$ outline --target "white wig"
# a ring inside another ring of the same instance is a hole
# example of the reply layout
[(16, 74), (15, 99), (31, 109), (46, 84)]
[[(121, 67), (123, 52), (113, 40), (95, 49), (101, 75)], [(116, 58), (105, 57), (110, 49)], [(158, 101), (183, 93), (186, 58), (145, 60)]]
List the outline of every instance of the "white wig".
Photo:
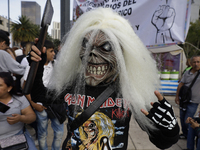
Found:
[(56, 95), (58, 95), (68, 86), (72, 85), (75, 81), (77, 79), (77, 75), (80, 74), (83, 66), (82, 65), (79, 54), (81, 49), (82, 42), (84, 37), (88, 32), (95, 31), (103, 31), (109, 38), (112, 43), (112, 47), (117, 58), (118, 67), (119, 73), (119, 80), (120, 90), (123, 98), (131, 103), (132, 107), (131, 109), (134, 116), (136, 118), (140, 125), (144, 129), (148, 128), (153, 129), (154, 127), (149, 119), (142, 114), (140, 110), (142, 108), (148, 110), (150, 109), (150, 102), (158, 101), (153, 92), (158, 89), (159, 84), (158, 72), (156, 68), (156, 64), (150, 53), (135, 33), (132, 28), (129, 22), (109, 8), (99, 8), (86, 13), (85, 13), (77, 20), (70, 31), (67, 35), (66, 39), (62, 45), (58, 59), (56, 62), (49, 87), (49, 89), (53, 89), (56, 91)]

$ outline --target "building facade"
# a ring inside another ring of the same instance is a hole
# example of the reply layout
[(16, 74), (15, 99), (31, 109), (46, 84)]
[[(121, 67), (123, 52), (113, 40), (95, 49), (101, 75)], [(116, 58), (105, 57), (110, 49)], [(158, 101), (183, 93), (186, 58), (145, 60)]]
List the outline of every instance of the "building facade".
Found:
[(28, 17), (33, 24), (40, 25), (41, 23), (41, 7), (37, 2), (31, 1), (21, 1), (21, 15)]
[[(8, 31), (8, 25), (9, 27), (8, 23), (8, 19), (7, 16), (0, 16), (0, 29), (5, 30), (3, 31)], [(11, 21), (10, 22), (11, 24)]]
[(196, 20), (200, 20), (200, 0), (192, 0), (191, 9), (191, 15), (190, 22), (196, 22)]
[[(8, 32), (9, 31), (8, 27), (9, 27), (8, 19), (7, 16), (0, 16), (0, 29)], [(10, 46), (11, 48), (14, 44), (14, 46), (19, 46), (19, 43), (14, 42), (13, 38), (12, 37), (12, 33), (10, 33)], [(10, 24), (14, 23), (13, 22), (10, 18)]]
[(51, 31), (51, 35), (53, 39), (57, 39), (61, 40), (61, 36), (60, 32), (61, 34), (60, 29), (60, 22), (53, 22), (53, 27)]

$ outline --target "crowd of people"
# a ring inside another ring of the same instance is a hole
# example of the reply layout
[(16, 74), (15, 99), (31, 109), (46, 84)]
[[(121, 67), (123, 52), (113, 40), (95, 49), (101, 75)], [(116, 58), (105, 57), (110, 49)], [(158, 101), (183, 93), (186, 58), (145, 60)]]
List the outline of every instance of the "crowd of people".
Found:
[[(177, 142), (178, 138), (187, 139), (187, 146), (188, 150), (200, 149), (200, 133), (199, 118), (194, 118), (199, 102), (200, 77), (198, 77), (192, 88), (192, 97), (185, 110), (180, 109), (180, 114), (182, 134), (179, 136), (179, 126), (176, 119), (171, 105), (158, 91), (154, 92), (158, 87), (159, 81), (157, 74), (157, 70), (149, 52), (136, 35), (127, 21), (109, 9), (100, 8), (83, 14), (77, 21), (70, 31), (62, 45), (61, 49), (58, 53), (58, 57), (55, 57), (54, 45), (51, 41), (45, 40), (43, 52), (42, 53), (31, 43), (21, 43), (21, 48), (9, 48), (9, 33), (0, 29), (0, 102), (10, 107), (6, 112), (0, 112), (0, 140), (18, 134), (24, 133), (27, 139), (29, 150), (35, 150), (36, 147), (33, 140), (27, 130), (24, 130), (25, 124), (28, 124), (34, 128), (37, 135), (40, 150), (47, 150), (47, 134), (48, 120), (51, 120), (51, 126), (54, 133), (53, 141), (51, 146), (53, 150), (66, 149), (98, 149), (106, 145), (105, 149), (111, 149), (116, 147), (123, 150), (127, 148), (130, 117), (133, 116), (143, 130), (147, 132), (152, 143), (161, 149), (168, 148)], [(83, 111), (87, 110), (88, 106), (108, 87), (113, 87), (114, 91), (107, 100), (95, 113), (88, 117), (88, 120), (72, 131), (70, 125)], [(49, 105), (56, 100), (57, 103), (67, 102), (66, 113), (68, 117), (68, 134), (64, 143), (61, 143), (63, 137), (64, 125), (56, 118), (51, 118), (47, 111)], [(175, 102), (180, 104), (179, 94), (180, 88), (184, 85), (189, 86), (200, 69), (200, 56), (195, 56), (190, 59), (190, 68), (183, 73), (177, 91)], [(30, 94), (24, 95), (22, 91), (26, 82), (30, 66), (33, 61), (39, 62), (39, 65), (34, 84)], [(113, 116), (112, 110), (117, 110), (122, 116)], [(195, 146), (195, 137), (197, 137), (197, 143)], [(148, 78), (146, 78), (146, 72), (148, 72)], [(151, 102), (151, 106), (146, 106)], [(109, 142), (104, 143), (105, 140)]]
[[(200, 56), (194, 56), (189, 59), (188, 58), (187, 64), (186, 62), (187, 67), (184, 71), (181, 79), (178, 86), (175, 100), (176, 104), (180, 105), (181, 98), (180, 100), (179, 94), (181, 87), (185, 85), (185, 86), (190, 87), (191, 84), (196, 76), (197, 76), (196, 81), (195, 79), (194, 83), (191, 88), (191, 94), (192, 92), (191, 99), (187, 103), (184, 109), (181, 106), (180, 109), (180, 117), (182, 133), (179, 138), (182, 139), (187, 139), (187, 150), (194, 150), (196, 146), (196, 150), (200, 150), (200, 141), (198, 138), (199, 126), (199, 124), (198, 123), (194, 121), (194, 116), (197, 111), (200, 101), (199, 102), (200, 96), (200, 91), (199, 93), (200, 85), (200, 78), (199, 74), (200, 70)], [(193, 144), (195, 143), (195, 138), (197, 135), (197, 144)], [(196, 129), (198, 132), (195, 132)]]
[[(45, 104), (39, 103), (34, 103), (31, 99), (31, 94), (24, 95), (22, 91), (26, 81), (30, 67), (26, 56), (29, 52), (33, 43), (29, 42), (21, 42), (20, 48), (15, 47), (11, 48), (9, 47), (10, 43), (9, 37), (9, 33), (0, 29), (0, 92), (0, 102), (9, 106), (11, 108), (4, 113), (0, 111), (0, 120), (1, 124), (0, 131), (0, 140), (14, 135), (18, 135), (22, 133), (26, 136), (28, 145), (30, 150), (37, 150), (35, 143), (30, 135), (28, 131), (25, 127), (27, 124), (31, 126), (35, 129), (36, 135), (36, 139), (38, 139), (40, 149), (47, 149), (47, 132), (48, 118), (44, 119), (45, 109), (46, 109)], [(54, 44), (50, 41), (46, 39), (44, 45), (46, 48), (46, 62), (44, 65), (44, 75), (43, 77), (44, 85), (47, 85), (55, 62), (54, 57), (55, 59)], [(63, 132), (63, 125), (54, 119), (51, 119), (53, 129), (55, 133), (55, 137), (52, 146), (55, 150), (60, 148)], [(16, 106), (17, 110), (14, 109)]]

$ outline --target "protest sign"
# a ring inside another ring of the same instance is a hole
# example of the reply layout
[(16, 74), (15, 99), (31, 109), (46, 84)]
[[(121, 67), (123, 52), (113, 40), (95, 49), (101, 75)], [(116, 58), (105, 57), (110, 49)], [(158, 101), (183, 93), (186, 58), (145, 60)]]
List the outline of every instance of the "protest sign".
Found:
[(159, 45), (168, 45), (172, 44), (183, 43), (185, 40), (189, 26), (190, 18), (190, 12), (191, 0), (74, 0), (73, 9), (73, 22), (83, 13), (99, 7), (111, 8), (115, 11), (120, 15), (129, 20), (135, 32), (146, 46), (149, 47)]

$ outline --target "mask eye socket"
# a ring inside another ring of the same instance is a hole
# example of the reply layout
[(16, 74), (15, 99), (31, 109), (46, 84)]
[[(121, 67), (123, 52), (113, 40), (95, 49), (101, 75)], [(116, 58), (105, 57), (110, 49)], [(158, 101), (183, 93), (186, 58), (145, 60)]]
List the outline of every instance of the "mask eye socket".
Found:
[(104, 51), (110, 52), (112, 50), (111, 47), (110, 43), (108, 42), (107, 42), (101, 46)]
[(86, 38), (84, 38), (82, 43), (82, 47), (85, 48), (86, 48), (88, 41)]

